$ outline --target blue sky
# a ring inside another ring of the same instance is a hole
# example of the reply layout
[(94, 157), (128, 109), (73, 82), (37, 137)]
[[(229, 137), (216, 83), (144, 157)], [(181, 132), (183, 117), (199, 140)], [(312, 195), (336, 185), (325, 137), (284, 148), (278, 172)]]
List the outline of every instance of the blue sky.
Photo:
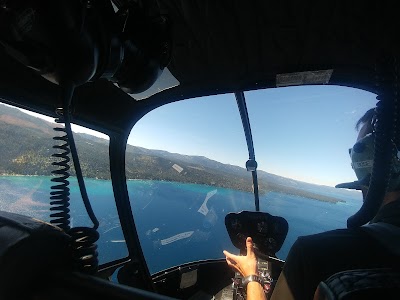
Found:
[[(370, 108), (376, 105), (376, 94), (348, 87), (332, 86), (300, 86), (253, 91), (245, 93), (252, 130), (256, 157), (260, 169), (279, 175), (305, 181), (333, 186), (337, 183), (356, 179), (350, 165), (348, 150), (353, 144), (358, 134), (354, 127), (357, 120)], [(176, 153), (205, 156), (218, 161), (244, 167), (248, 154), (243, 130), (234, 94), (225, 94), (216, 96), (198, 98), (169, 104), (152, 111), (136, 124), (131, 133), (128, 143), (152, 149), (160, 149)]]

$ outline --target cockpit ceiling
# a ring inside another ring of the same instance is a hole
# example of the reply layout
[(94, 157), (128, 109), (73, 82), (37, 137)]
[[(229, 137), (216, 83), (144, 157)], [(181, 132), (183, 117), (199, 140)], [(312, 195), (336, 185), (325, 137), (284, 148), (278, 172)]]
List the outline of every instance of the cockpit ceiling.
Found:
[(193, 89), (208, 87), (215, 90), (243, 90), (265, 86), (275, 86), (275, 74), (313, 70), (336, 69), (331, 81), (343, 84), (368, 86), (369, 77), (372, 73), (376, 57), (385, 54), (395, 45), (398, 38), (395, 33), (399, 20), (393, 13), (392, 7), (385, 7), (380, 2), (350, 1), (220, 1), (186, 1), (160, 1), (162, 7), (172, 18), (174, 25), (174, 47), (173, 56), (169, 69), (181, 84), (182, 90), (189, 86)]
[[(103, 81), (88, 84), (77, 89), (74, 114), (74, 122), (104, 132), (126, 130), (147, 111), (162, 104), (182, 99), (241, 90), (275, 87), (277, 74), (319, 70), (333, 70), (329, 83), (356, 87), (372, 91), (374, 87), (374, 67), (376, 62), (390, 55), (399, 53), (396, 30), (400, 22), (394, 8), (382, 1), (287, 1), (199, 0), (195, 1), (159, 0), (159, 8), (171, 19), (173, 36), (172, 59), (167, 68), (180, 84), (155, 94), (142, 101), (136, 101), (109, 82)], [(58, 87), (19, 65), (0, 51), (0, 97), (11, 103), (50, 115), (54, 112), (57, 102)]]

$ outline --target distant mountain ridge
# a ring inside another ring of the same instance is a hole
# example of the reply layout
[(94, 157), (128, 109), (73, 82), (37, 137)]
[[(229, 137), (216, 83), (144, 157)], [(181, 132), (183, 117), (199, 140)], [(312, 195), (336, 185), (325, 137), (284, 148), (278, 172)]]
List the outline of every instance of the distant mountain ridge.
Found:
[[(251, 174), (241, 167), (222, 163), (200, 156), (192, 156), (168, 152), (161, 150), (152, 150), (127, 144), (126, 155), (126, 179), (139, 179), (162, 180), (210, 185), (252, 192), (252, 179)], [(51, 128), (57, 125), (24, 113), (17, 109), (0, 104), (0, 142), (2, 153), (0, 160), (0, 174), (7, 175), (51, 175), (51, 171), (55, 169), (51, 164), (54, 160), (50, 155), (54, 153), (53, 145), (58, 143), (53, 140), (53, 135), (57, 135)], [(88, 134), (74, 133), (82, 170), (85, 176), (95, 178), (110, 179), (108, 151), (108, 141)], [(263, 171), (258, 171), (260, 193), (265, 193), (269, 191), (273, 191), (305, 197), (322, 201), (337, 202), (337, 198), (329, 196), (329, 192), (324, 195), (313, 192), (312, 184), (302, 182), (268, 173)], [(71, 167), (72, 176), (75, 170)], [(325, 187), (329, 190), (333, 188)]]

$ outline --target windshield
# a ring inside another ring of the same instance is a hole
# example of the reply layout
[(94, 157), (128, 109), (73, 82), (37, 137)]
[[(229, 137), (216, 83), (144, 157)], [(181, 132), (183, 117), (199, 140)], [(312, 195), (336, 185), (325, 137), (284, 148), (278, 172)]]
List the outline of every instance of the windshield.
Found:
[[(247, 146), (237, 105), (233, 93), (181, 101), (165, 105), (147, 114), (133, 127), (128, 142), (126, 162), (127, 183), (133, 212), (140, 240), (149, 269), (152, 274), (171, 267), (194, 261), (223, 258), (222, 250), (238, 252), (232, 245), (225, 227), (224, 219), (227, 213), (255, 209), (251, 173), (246, 171), (245, 164), (248, 158)], [(375, 94), (351, 88), (334, 86), (298, 86), (245, 92), (249, 117), (253, 136), (260, 191), (260, 210), (286, 218), (289, 224), (289, 231), (285, 242), (277, 255), (279, 259), (285, 259), (291, 246), (298, 236), (346, 227), (346, 219), (358, 210), (362, 202), (361, 194), (356, 191), (334, 189), (337, 183), (356, 180), (351, 168), (348, 150), (354, 143), (358, 133), (355, 127), (357, 120), (376, 103)]]
[[(151, 274), (189, 262), (224, 258), (222, 251), (238, 252), (231, 242), (224, 223), (227, 213), (255, 209), (251, 172), (246, 171), (245, 164), (249, 156), (239, 111), (233, 93), (174, 102), (155, 109), (143, 117), (133, 128), (130, 134), (126, 151), (126, 173), (129, 196), (141, 245)], [(376, 103), (375, 94), (351, 88), (334, 86), (300, 86), (253, 91), (245, 93), (257, 161), (261, 211), (285, 218), (289, 224), (289, 232), (277, 256), (284, 261), (291, 246), (298, 236), (346, 227), (347, 218), (361, 207), (362, 199), (360, 192), (333, 188), (338, 183), (357, 180), (350, 166), (348, 150), (354, 143), (358, 134), (355, 125), (359, 118)], [(59, 143), (51, 137), (60, 134), (53, 131), (54, 120), (1, 104), (0, 109), (2, 152), (0, 168), (0, 210), (22, 214), (49, 221), (49, 199), (53, 176), (53, 145)], [(100, 224), (99, 228), (100, 238), (98, 242), (100, 264), (128, 256), (127, 249), (115, 205), (109, 171), (108, 137), (81, 127), (73, 126), (77, 148), (90, 201)], [(72, 167), (70, 180), (71, 196), (71, 226), (92, 226), (84, 208)]]

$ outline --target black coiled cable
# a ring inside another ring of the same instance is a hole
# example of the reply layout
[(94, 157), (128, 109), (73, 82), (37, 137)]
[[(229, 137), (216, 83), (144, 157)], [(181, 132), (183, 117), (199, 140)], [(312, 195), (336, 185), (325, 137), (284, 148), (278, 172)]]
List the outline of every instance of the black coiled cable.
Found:
[[(53, 145), (53, 149), (58, 151), (51, 156), (58, 159), (52, 163), (53, 166), (57, 166), (58, 168), (50, 173), (56, 175), (50, 180), (58, 184), (56, 184), (51, 186), (50, 200), (50, 211), (53, 212), (50, 216), (50, 223), (61, 228), (66, 232), (70, 229), (70, 217), (69, 213), (70, 211), (69, 207), (70, 205), (69, 201), (70, 192), (68, 179), (70, 175), (69, 171), (70, 167), (69, 164), (70, 160), (69, 156), (70, 152), (68, 141), (65, 128), (59, 127), (52, 128), (57, 132), (65, 133), (63, 136), (54, 136), (53, 140), (62, 142), (57, 145)], [(57, 123), (64, 123), (62, 115), (60, 111), (56, 111), (59, 116), (55, 121)]]
[(98, 264), (98, 256), (97, 247), (96, 243), (99, 238), (99, 233), (94, 228), (82, 227), (73, 227), (68, 232), (72, 238), (71, 244), (73, 256), (73, 259), (75, 263), (75, 267), (80, 271), (89, 274), (94, 274), (97, 272)]
[[(58, 132), (65, 132), (65, 135), (54, 137), (54, 140), (63, 141), (63, 144), (53, 146), (53, 148), (62, 151), (61, 153), (56, 153), (51, 156), (58, 158), (58, 161), (52, 164), (59, 167), (59, 169), (51, 172), (57, 176), (51, 180), (58, 183), (50, 188), (56, 191), (51, 191), (51, 211), (57, 211), (49, 216), (53, 218), (50, 222), (58, 226), (70, 235), (72, 254), (75, 264), (75, 269), (90, 274), (96, 273), (98, 268), (98, 256), (96, 243), (99, 238), (99, 234), (97, 230), (99, 223), (93, 211), (89, 201), (84, 183), (83, 178), (72, 133), (69, 115), (70, 105), (74, 90), (74, 85), (68, 85), (63, 87), (64, 94), (62, 95), (63, 109), (58, 109), (57, 113), (60, 117), (55, 121), (58, 123), (63, 123), (66, 128), (53, 128)], [(80, 227), (70, 228), (69, 202), (70, 198), (69, 179), (69, 154), (72, 154), (73, 161), (79, 186), (84, 204), (90, 218), (94, 224), (93, 228), (85, 227)]]

